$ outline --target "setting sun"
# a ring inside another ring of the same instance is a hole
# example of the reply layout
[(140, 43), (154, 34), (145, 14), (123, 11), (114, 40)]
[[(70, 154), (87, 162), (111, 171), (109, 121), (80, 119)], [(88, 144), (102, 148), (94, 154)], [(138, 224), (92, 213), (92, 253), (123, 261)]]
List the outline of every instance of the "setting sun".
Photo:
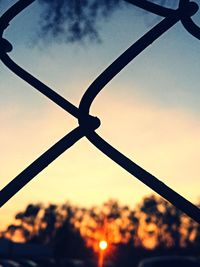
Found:
[(103, 250), (107, 249), (108, 243), (104, 240), (103, 240), (99, 242), (99, 247), (102, 251)]

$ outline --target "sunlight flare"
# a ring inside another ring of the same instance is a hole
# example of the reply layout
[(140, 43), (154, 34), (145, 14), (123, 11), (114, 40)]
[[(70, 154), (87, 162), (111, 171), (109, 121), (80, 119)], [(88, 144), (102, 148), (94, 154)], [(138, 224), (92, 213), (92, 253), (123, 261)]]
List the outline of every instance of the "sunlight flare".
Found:
[(107, 241), (103, 240), (102, 239), (99, 243), (99, 246), (100, 250), (106, 250), (108, 246), (108, 245)]

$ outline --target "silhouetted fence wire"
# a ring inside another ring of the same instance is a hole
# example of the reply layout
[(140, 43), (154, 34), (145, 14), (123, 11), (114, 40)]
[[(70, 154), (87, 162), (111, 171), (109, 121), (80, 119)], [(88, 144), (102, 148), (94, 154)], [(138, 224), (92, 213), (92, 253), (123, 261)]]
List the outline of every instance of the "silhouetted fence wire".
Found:
[(107, 69), (103, 71), (89, 87), (86, 91), (81, 100), (78, 108), (16, 64), (7, 54), (12, 50), (12, 46), (7, 40), (3, 38), (3, 33), (13, 18), (19, 14), (23, 10), (36, 0), (20, 0), (4, 13), (0, 19), (0, 58), (7, 67), (18, 76), (73, 116), (78, 119), (79, 126), (66, 135), (39, 157), (9, 183), (0, 191), (0, 206), (2, 206), (14, 195), (32, 179), (59, 156), (83, 137), (85, 137), (96, 147), (111, 159), (167, 200), (200, 224), (200, 209), (159, 180), (151, 174), (139, 166), (113, 147), (94, 131), (100, 126), (100, 120), (96, 117), (91, 116), (89, 113), (91, 105), (100, 91), (125, 67), (138, 55), (164, 33), (180, 21), (188, 32), (200, 40), (200, 29), (193, 21), (191, 17), (198, 11), (198, 5), (190, 0), (179, 0), (179, 6), (176, 10), (164, 7), (149, 1), (143, 0), (126, 0), (126, 1), (143, 9), (165, 18), (155, 26), (148, 32), (131, 46), (110, 65)]

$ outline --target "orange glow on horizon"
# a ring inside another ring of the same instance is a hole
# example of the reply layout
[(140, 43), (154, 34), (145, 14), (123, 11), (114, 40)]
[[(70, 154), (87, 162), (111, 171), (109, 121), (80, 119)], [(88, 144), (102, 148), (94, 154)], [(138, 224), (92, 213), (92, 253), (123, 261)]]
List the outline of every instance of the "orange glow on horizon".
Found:
[(103, 240), (102, 239), (99, 243), (99, 246), (100, 250), (106, 250), (108, 246), (108, 245), (107, 241)]

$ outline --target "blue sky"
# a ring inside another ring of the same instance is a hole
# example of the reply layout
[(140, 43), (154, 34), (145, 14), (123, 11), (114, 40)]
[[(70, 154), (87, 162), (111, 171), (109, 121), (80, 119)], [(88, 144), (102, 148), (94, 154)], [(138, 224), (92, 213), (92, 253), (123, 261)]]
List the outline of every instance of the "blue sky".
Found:
[[(200, 141), (199, 106), (200, 94), (199, 89), (200, 41), (191, 36), (179, 22), (132, 62), (112, 81), (105, 88), (95, 101), (91, 109), (92, 115), (98, 116), (102, 122), (98, 132), (126, 155), (192, 201), (197, 202), (199, 198), (199, 157)], [(77, 105), (86, 89), (95, 78), (121, 53), (159, 21), (158, 17), (144, 13), (128, 4), (123, 9), (116, 11), (108, 21), (101, 21), (99, 25), (103, 43), (69, 44), (56, 42), (34, 44), (36, 33), (39, 28), (39, 17), (40, 11), (37, 2), (15, 19), (6, 32), (6, 36), (15, 47), (10, 56), (18, 63), (52, 88)], [(24, 208), (27, 203), (34, 202), (53, 202), (58, 203), (69, 200), (76, 204), (87, 205), (99, 204), (110, 198), (117, 198), (122, 202), (133, 206), (152, 191), (103, 155), (86, 140), (82, 139), (40, 174), (5, 205), (0, 211), (1, 219), (6, 223), (12, 219), (13, 213)], [(0, 157), (1, 166), (0, 173), (2, 187), (49, 147), (77, 125), (76, 120), (11, 73), (0, 63), (1, 90), (0, 107), (1, 137), (0, 145), (2, 153)], [(0, 7), (2, 12), (11, 3), (16, 1), (2, 1)]]

